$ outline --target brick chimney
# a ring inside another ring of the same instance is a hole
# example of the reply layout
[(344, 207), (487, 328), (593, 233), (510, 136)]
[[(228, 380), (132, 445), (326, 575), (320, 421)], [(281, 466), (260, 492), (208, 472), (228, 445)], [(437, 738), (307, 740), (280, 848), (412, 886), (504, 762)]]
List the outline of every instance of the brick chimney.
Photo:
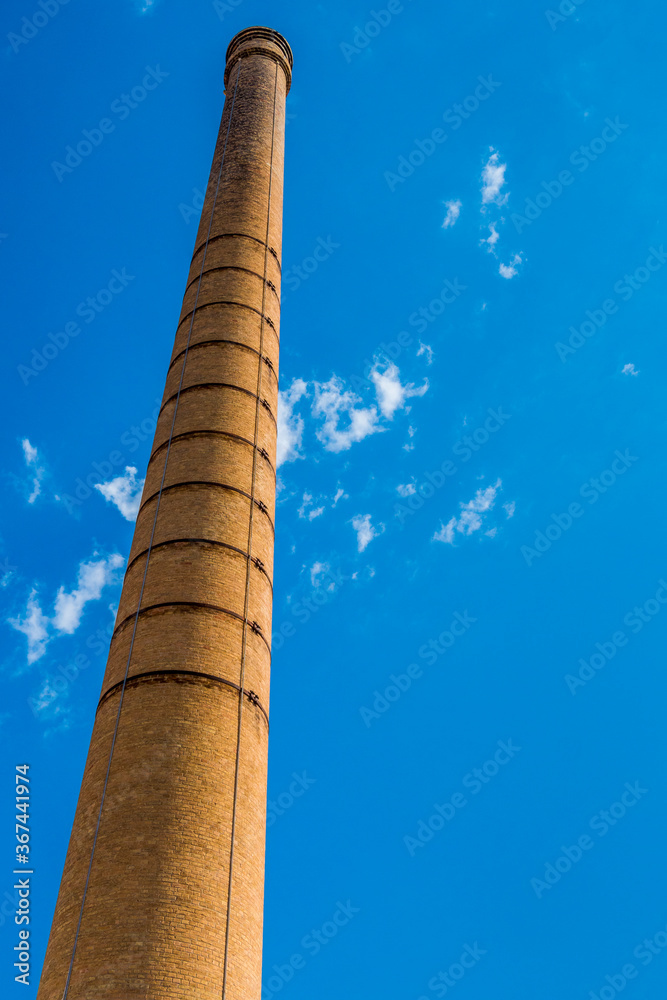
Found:
[(251, 27), (237, 34), (227, 50), (224, 109), (147, 472), (37, 1000), (260, 1000), (276, 454), (285, 102), (291, 79), (292, 55), (285, 38), (267, 27)]

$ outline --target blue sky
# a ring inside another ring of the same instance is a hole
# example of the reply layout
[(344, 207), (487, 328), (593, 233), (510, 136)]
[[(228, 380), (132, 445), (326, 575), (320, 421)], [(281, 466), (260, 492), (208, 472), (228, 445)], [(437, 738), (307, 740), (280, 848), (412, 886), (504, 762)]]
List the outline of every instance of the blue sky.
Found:
[[(30, 29), (37, 1), (8, 0), (3, 9), (4, 167), (0, 246), (5, 281), (3, 519), (0, 535), (2, 622), (2, 902), (11, 902), (14, 765), (32, 767), (35, 961), (30, 989), (13, 984), (11, 906), (0, 907), (3, 991), (34, 996), (61, 873), (142, 480), (221, 112), (225, 47), (236, 31), (267, 23), (288, 38), (296, 59), (288, 112), (284, 216), (280, 466), (271, 719), (265, 923), (264, 997), (432, 997), (597, 998), (658, 996), (666, 985), (664, 643), (667, 619), (663, 506), (665, 252), (662, 5), (590, 0), (544, 7), (523, 0), (450, 4), (413, 0), (388, 5), (240, 2), (68, 3)], [(321, 946), (312, 933), (328, 930), (341, 902), (351, 919)], [(87, 129), (90, 154), (65, 161)], [(145, 99), (126, 103), (122, 95), (145, 85)], [(290, 980), (284, 968), (294, 954), (303, 956)]]

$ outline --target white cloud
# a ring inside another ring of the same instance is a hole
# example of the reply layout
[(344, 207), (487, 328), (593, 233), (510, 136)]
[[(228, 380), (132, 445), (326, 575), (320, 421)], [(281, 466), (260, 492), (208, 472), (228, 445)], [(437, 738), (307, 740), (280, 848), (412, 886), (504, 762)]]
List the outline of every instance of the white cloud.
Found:
[(116, 581), (116, 570), (124, 564), (124, 558), (117, 553), (105, 558), (99, 558), (95, 552), (91, 560), (81, 562), (78, 569), (76, 588), (71, 593), (66, 592), (64, 587), (60, 587), (56, 595), (52, 617), (45, 616), (37, 598), (36, 587), (31, 592), (28, 599), (25, 616), (9, 620), (9, 624), (15, 629), (25, 635), (28, 641), (28, 664), (32, 664), (43, 655), (49, 642), (54, 638), (54, 633), (73, 634), (80, 623), (81, 617), (86, 604), (100, 598), (103, 588)]
[(450, 201), (446, 202), (447, 213), (442, 225), (443, 228), (449, 228), (454, 226), (460, 215), (462, 203), (459, 199), (455, 201)]
[(376, 527), (371, 524), (371, 514), (359, 515), (352, 518), (352, 526), (357, 533), (357, 543), (359, 552), (363, 552), (372, 540), (380, 535), (384, 530), (384, 525), (380, 524)]
[[(327, 451), (338, 453), (344, 451), (369, 436), (384, 431), (383, 420), (391, 421), (398, 410), (409, 412), (408, 399), (423, 396), (429, 387), (428, 379), (420, 386), (402, 383), (398, 367), (393, 363), (376, 360), (369, 374), (368, 380), (375, 390), (376, 402), (369, 405), (337, 375), (333, 374), (327, 382), (312, 382), (313, 397), (310, 414), (319, 424), (315, 435)], [(288, 391), (279, 394), (278, 419), (278, 464), (300, 458), (304, 432), (304, 419), (293, 411), (299, 400), (308, 393), (309, 384), (296, 378)], [(429, 364), (433, 353), (429, 345), (420, 345), (419, 354), (427, 353)]]
[(405, 407), (405, 403), (408, 398), (416, 396), (423, 396), (430, 386), (426, 379), (422, 387), (415, 387), (412, 383), (403, 385), (400, 380), (400, 371), (394, 363), (390, 363), (382, 371), (378, 365), (371, 372), (371, 379), (374, 383), (380, 409), (386, 419), (391, 420), (396, 411)]
[(641, 372), (636, 369), (634, 363), (629, 363), (624, 366), (622, 370), (622, 374), (627, 375), (636, 376)]
[(136, 520), (144, 484), (144, 479), (137, 480), (137, 471), (135, 467), (127, 466), (124, 474), (104, 483), (95, 484), (95, 488), (103, 495), (106, 501), (114, 504), (125, 519), (132, 522)]
[(349, 495), (345, 493), (342, 488), (338, 488), (335, 495), (333, 499), (332, 507), (336, 507), (337, 503), (342, 499), (349, 499)]
[(36, 448), (31, 445), (30, 441), (27, 438), (22, 440), (22, 446), (26, 463), (29, 466), (35, 463), (38, 457), (38, 452)]
[(33, 709), (35, 713), (41, 712), (48, 708), (57, 697), (57, 693), (54, 687), (52, 687), (49, 679), (45, 678), (39, 691), (35, 699), (35, 703)]
[(483, 185), (481, 190), (483, 206), (492, 203), (501, 206), (508, 200), (509, 194), (501, 195), (501, 191), (505, 183), (505, 172), (508, 165), (499, 162), (499, 153), (491, 148), (491, 155), (483, 169), (482, 177)]
[(6, 556), (0, 563), (0, 588), (4, 588), (8, 586), (15, 574), (17, 567), (10, 564), (8, 559)]
[(43, 735), (47, 738), (70, 728), (72, 717), (72, 711), (70, 706), (62, 695), (68, 693), (59, 685), (59, 691), (54, 684), (53, 678), (45, 677), (42, 682), (35, 696), (30, 698), (30, 704), (34, 713), (39, 716), (41, 721), (50, 727), (44, 730)]
[(466, 503), (460, 502), (461, 513), (458, 519), (454, 516), (446, 525), (442, 523), (440, 529), (433, 535), (433, 540), (453, 544), (455, 532), (468, 536), (482, 528), (483, 518), (480, 516), (493, 508), (498, 491), (503, 485), (499, 478), (494, 485), (477, 491), (473, 499)]
[(513, 501), (503, 504), (503, 508), (505, 509), (507, 518), (509, 519), (513, 517), (515, 512), (516, 506), (516, 502)]
[(353, 443), (359, 442), (368, 436), (383, 430), (379, 423), (379, 415), (376, 406), (366, 407), (360, 406), (362, 399), (350, 390), (346, 390), (343, 381), (334, 374), (327, 383), (315, 383), (315, 394), (312, 410), (313, 416), (324, 418), (323, 424), (316, 432), (318, 438), (326, 450), (337, 453), (349, 449)]
[(277, 434), (277, 466), (304, 457), (300, 452), (302, 444), (304, 425), (302, 417), (294, 413), (294, 407), (307, 392), (307, 383), (303, 380), (298, 378), (293, 380), (288, 390), (279, 392), (278, 401)]
[(400, 483), (396, 488), (396, 490), (401, 497), (405, 498), (416, 493), (416, 486), (414, 482), (409, 483), (401, 485)]
[(28, 498), (28, 503), (33, 504), (41, 492), (41, 484), (46, 474), (46, 470), (39, 464), (39, 457), (37, 448), (31, 445), (30, 440), (26, 438), (21, 441), (26, 466), (32, 471), (33, 476), (32, 487), (32, 491)]
[(485, 239), (481, 239), (480, 246), (487, 246), (487, 252), (495, 254), (495, 246), (500, 237), (500, 235), (496, 228), (497, 223), (493, 223), (489, 225), (490, 235)]
[(323, 505), (316, 508), (313, 507), (313, 497), (310, 493), (304, 492), (301, 506), (297, 511), (299, 518), (311, 521), (320, 516), (324, 513), (325, 508)]
[(28, 599), (25, 616), (23, 618), (9, 619), (9, 623), (12, 627), (26, 636), (28, 643), (28, 654), (27, 658), (28, 664), (32, 664), (43, 655), (50, 637), (48, 631), (49, 620), (43, 613), (37, 598), (37, 592), (33, 588)]
[[(410, 441), (403, 445), (403, 450), (410, 451), (414, 450), (415, 445)], [(410, 425), (408, 428), (408, 435), (411, 440), (416, 434), (416, 429)]]
[(311, 585), (318, 588), (321, 584), (323, 579), (330, 571), (330, 564), (316, 561), (310, 569), (310, 575)]
[(518, 272), (518, 267), (522, 262), (522, 257), (520, 253), (519, 254), (515, 254), (510, 264), (506, 265), (500, 262), (499, 269), (499, 274), (506, 279), (512, 279)]
[(432, 364), (434, 353), (431, 347), (423, 342), (419, 341), (419, 348), (417, 352), (417, 356), (426, 355), (426, 362), (429, 366)]
[(84, 607), (88, 602), (99, 599), (105, 586), (115, 581), (116, 577), (115, 571), (125, 563), (123, 557), (116, 553), (108, 557), (80, 563), (76, 580), (78, 585), (70, 594), (66, 592), (64, 587), (60, 587), (56, 597), (52, 622), (56, 630), (72, 635), (80, 623)]
[(452, 518), (447, 525), (441, 523), (440, 529), (434, 533), (433, 538), (434, 541), (438, 541), (450, 544), (453, 544), (454, 536), (454, 532), (456, 525), (456, 518)]

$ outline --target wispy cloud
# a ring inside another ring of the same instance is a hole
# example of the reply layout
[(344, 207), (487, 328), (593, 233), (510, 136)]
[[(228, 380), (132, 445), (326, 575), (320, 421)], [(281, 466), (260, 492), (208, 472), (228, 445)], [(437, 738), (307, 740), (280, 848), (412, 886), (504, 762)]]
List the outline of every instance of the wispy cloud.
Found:
[(352, 518), (351, 523), (353, 528), (357, 534), (357, 546), (359, 552), (363, 552), (372, 540), (380, 535), (384, 530), (384, 525), (380, 524), (376, 526), (372, 526), (370, 513), (365, 515), (358, 515)]
[(379, 423), (379, 414), (376, 406), (363, 407), (361, 398), (354, 392), (346, 389), (343, 380), (334, 375), (327, 383), (315, 383), (315, 393), (312, 412), (316, 418), (323, 418), (323, 423), (316, 433), (317, 437), (327, 450), (336, 453), (349, 449), (353, 443), (359, 442), (368, 436), (383, 430)]
[(104, 483), (95, 484), (95, 488), (103, 495), (106, 501), (114, 504), (125, 519), (131, 522), (135, 522), (138, 512), (144, 483), (144, 479), (137, 480), (137, 471), (135, 467), (127, 466), (124, 474)]
[(399, 484), (396, 488), (397, 493), (402, 497), (405, 498), (416, 493), (416, 486), (414, 482), (406, 484)]
[(336, 492), (333, 498), (332, 507), (336, 507), (339, 501), (342, 500), (349, 499), (349, 495), (345, 493), (343, 489), (339, 487)]
[(503, 504), (503, 508), (505, 509), (507, 518), (509, 519), (513, 517), (516, 509), (516, 503), (517, 502), (514, 501)]
[(42, 722), (49, 726), (42, 732), (45, 739), (69, 729), (72, 721), (72, 707), (63, 696), (62, 690), (57, 690), (53, 676), (42, 679), (41, 683), (35, 696), (30, 698), (29, 702), (34, 715), (39, 717)]
[(322, 584), (323, 580), (329, 572), (331, 567), (330, 567), (329, 563), (316, 561), (310, 569), (310, 575), (311, 585), (314, 587), (318, 587)]
[(506, 265), (500, 262), (499, 269), (499, 274), (506, 279), (511, 279), (517, 275), (518, 271), (518, 267), (522, 262), (522, 255), (518, 252), (513, 258), (509, 265)]
[(304, 492), (301, 505), (298, 511), (299, 518), (311, 521), (317, 518), (323, 514), (325, 509), (324, 504), (315, 508), (313, 501), (313, 496), (306, 492)]
[(117, 569), (124, 564), (124, 558), (117, 553), (100, 559), (95, 552), (91, 560), (81, 562), (78, 568), (76, 587), (69, 593), (61, 585), (55, 597), (53, 615), (49, 617), (45, 615), (37, 598), (37, 589), (33, 588), (28, 598), (25, 614), (8, 622), (15, 630), (26, 636), (28, 643), (27, 661), (29, 665), (42, 657), (48, 644), (56, 634), (73, 634), (78, 627), (86, 604), (99, 599), (104, 588), (117, 580)]
[(85, 605), (91, 601), (98, 600), (105, 586), (115, 581), (115, 571), (124, 564), (124, 558), (116, 553), (107, 558), (95, 559), (80, 563), (77, 576), (77, 585), (74, 590), (68, 593), (62, 586), (57, 593), (52, 621), (56, 630), (71, 635), (78, 628)]
[(4, 588), (7, 587), (14, 577), (17, 566), (11, 565), (8, 558), (4, 557), (0, 562), (0, 588)]
[(483, 515), (494, 507), (498, 491), (502, 488), (502, 482), (499, 478), (494, 485), (478, 490), (472, 500), (465, 503), (460, 503), (461, 512), (460, 516), (451, 518), (447, 524), (441, 523), (441, 527), (433, 536), (433, 540), (449, 544), (454, 544), (455, 534), (459, 533), (467, 537), (483, 527)]
[(496, 227), (498, 223), (491, 223), (489, 226), (489, 235), (487, 238), (480, 241), (480, 246), (487, 246), (487, 252), (495, 254), (495, 246), (499, 239), (500, 235)]
[(415, 436), (416, 430), (413, 426), (409, 425), (407, 431), (408, 429), (408, 436), (410, 440), (403, 445), (403, 450), (408, 451), (413, 451), (415, 446), (411, 439)]
[(29, 439), (25, 438), (21, 442), (26, 465), (32, 475), (32, 487), (31, 492), (27, 499), (29, 504), (33, 504), (41, 492), (41, 485), (46, 473), (45, 468), (41, 465), (37, 448), (30, 443)]
[[(327, 451), (338, 453), (347, 450), (367, 437), (386, 430), (383, 421), (391, 421), (398, 410), (410, 411), (407, 401), (413, 397), (423, 396), (430, 386), (427, 379), (419, 386), (401, 381), (400, 371), (394, 363), (376, 360), (364, 384), (374, 390), (376, 401), (370, 402), (348, 387), (343, 379), (334, 374), (325, 382), (308, 383), (301, 379), (295, 379), (289, 389), (279, 395), (278, 418), (278, 464), (303, 457), (302, 450), (305, 426), (303, 417), (295, 411), (296, 404), (304, 397), (312, 398), (310, 414), (318, 424), (314, 434)], [(421, 345), (419, 352), (427, 354), (429, 363), (433, 352), (428, 345)]]
[(279, 392), (277, 425), (278, 429), (277, 440), (277, 466), (303, 457), (301, 450), (303, 440), (304, 422), (302, 417), (293, 411), (296, 405), (307, 393), (308, 387), (306, 381), (296, 377), (292, 382), (288, 390)]
[(419, 347), (417, 351), (417, 357), (425, 355), (427, 365), (431, 365), (433, 360), (434, 354), (433, 349), (428, 345), (420, 341), (419, 343)]
[(459, 199), (455, 201), (450, 201), (446, 202), (447, 213), (443, 222), (442, 227), (446, 229), (454, 226), (460, 215), (462, 203)]
[(491, 147), (491, 155), (483, 169), (482, 176), (482, 204), (487, 205), (492, 203), (501, 206), (507, 202), (510, 193), (500, 194), (505, 184), (505, 174), (507, 167), (507, 163), (500, 163), (500, 154)]
[(394, 363), (390, 363), (383, 369), (376, 367), (371, 372), (371, 378), (375, 386), (379, 406), (383, 416), (389, 420), (393, 419), (394, 414), (397, 410), (405, 408), (407, 398), (423, 396), (430, 386), (427, 379), (422, 386), (416, 387), (411, 383), (403, 385), (400, 380), (400, 371)]
[(622, 374), (626, 375), (637, 376), (641, 371), (636, 369), (634, 363), (629, 363), (624, 366), (622, 370)]
[(50, 621), (43, 613), (37, 598), (37, 591), (33, 588), (28, 599), (25, 616), (14, 619), (9, 619), (8, 623), (16, 630), (26, 636), (28, 644), (27, 663), (31, 664), (37, 660), (44, 654), (49, 638), (48, 626)]

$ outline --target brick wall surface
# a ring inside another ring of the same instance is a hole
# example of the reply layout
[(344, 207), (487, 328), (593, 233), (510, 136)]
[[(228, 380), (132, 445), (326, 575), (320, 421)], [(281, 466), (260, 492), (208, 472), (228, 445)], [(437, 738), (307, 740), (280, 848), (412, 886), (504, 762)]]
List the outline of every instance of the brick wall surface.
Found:
[[(228, 48), (225, 105), (135, 530), (37, 1000), (62, 1000), (73, 955), (67, 1000), (221, 1000), (228, 931), (226, 1000), (259, 1000), (260, 988), (273, 556), (285, 97), (290, 84), (291, 54), (286, 42), (268, 28), (252, 28), (238, 34)], [(97, 839), (90, 862), (114, 732), (116, 736)], [(231, 898), (228, 894), (235, 778), (237, 782)]]

